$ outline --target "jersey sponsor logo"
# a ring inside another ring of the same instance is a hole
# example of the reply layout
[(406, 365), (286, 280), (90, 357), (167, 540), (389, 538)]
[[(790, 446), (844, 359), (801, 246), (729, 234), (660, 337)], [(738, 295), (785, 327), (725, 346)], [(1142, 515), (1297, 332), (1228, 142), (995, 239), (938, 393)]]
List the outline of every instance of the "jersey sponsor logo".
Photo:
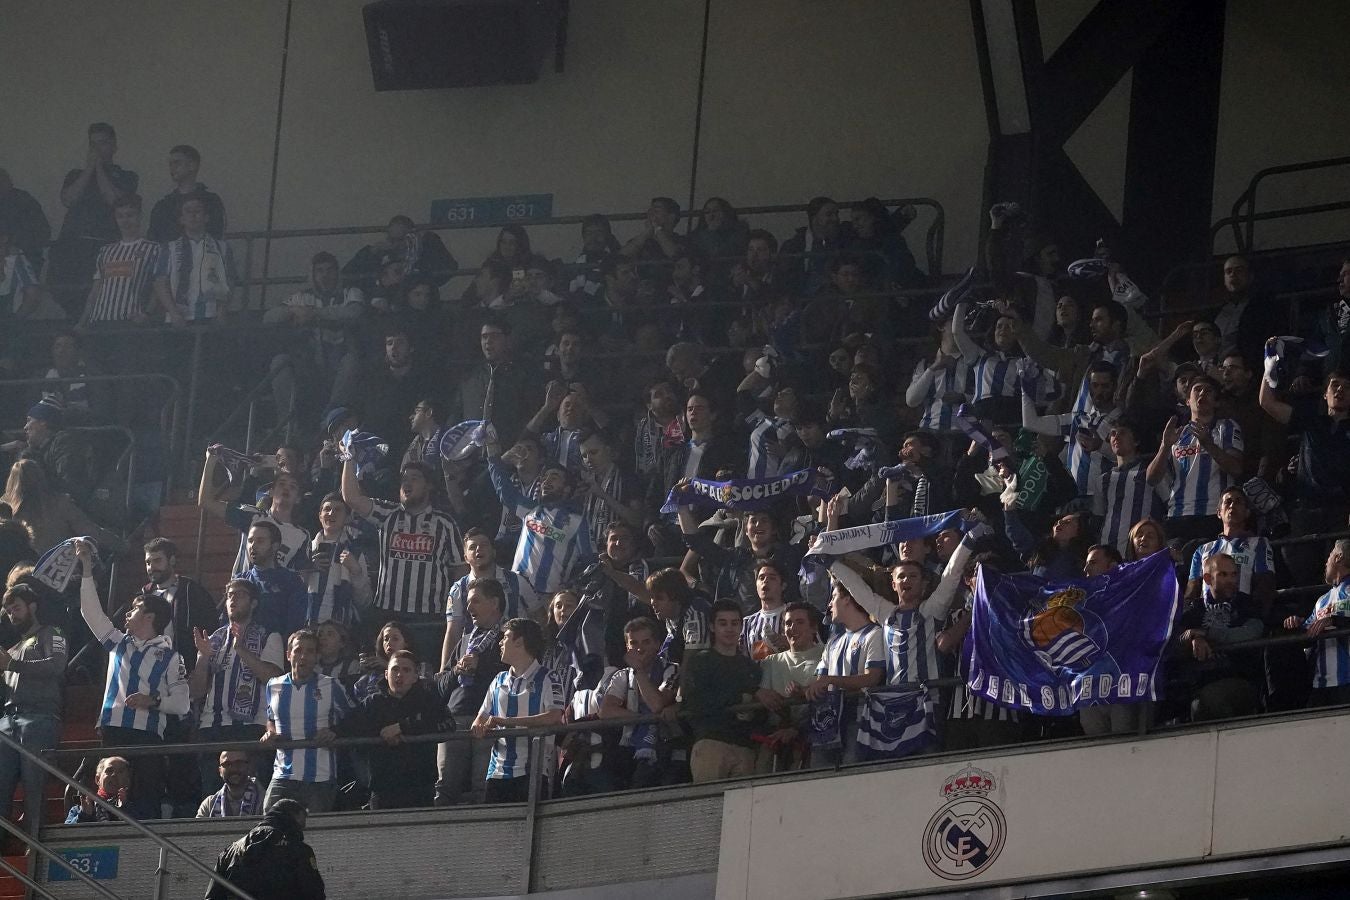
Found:
[(1174, 447), (1173, 452), (1174, 458), (1181, 459), (1193, 457), (1205, 452), (1198, 443), (1184, 446), (1178, 445)]
[(559, 542), (565, 540), (566, 535), (564, 531), (550, 525), (546, 521), (530, 517), (525, 520), (525, 526), (531, 533), (551, 541)]
[(419, 561), (430, 561), (434, 552), (434, 536), (416, 533), (397, 532), (392, 535), (390, 546), (390, 554), (395, 559)]
[(984, 873), (995, 863), (1006, 841), (1007, 821), (1002, 811), (988, 796), (996, 786), (994, 776), (970, 765), (946, 779), (939, 793), (947, 802), (933, 815), (924, 831), (922, 853), (926, 865), (936, 876), (949, 881), (963, 881)]
[(129, 278), (133, 276), (135, 271), (135, 260), (111, 260), (104, 263), (103, 274), (104, 278)]

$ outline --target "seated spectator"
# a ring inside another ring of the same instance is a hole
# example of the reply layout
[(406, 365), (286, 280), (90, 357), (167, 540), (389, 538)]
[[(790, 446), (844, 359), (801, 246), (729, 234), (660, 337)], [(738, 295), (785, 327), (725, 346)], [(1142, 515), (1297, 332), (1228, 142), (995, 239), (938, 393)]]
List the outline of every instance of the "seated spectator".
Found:
[[(189, 679), (191, 699), (201, 704), (196, 742), (208, 744), (260, 739), (264, 733), (267, 713), (265, 701), (266, 685), (285, 671), (284, 641), (280, 634), (266, 626), (259, 616), (258, 584), (249, 578), (234, 578), (227, 584), (224, 597), (226, 623), (209, 633), (203, 628), (194, 628), (192, 644), (197, 655), (197, 663)], [(207, 754), (198, 759), (203, 792), (212, 793), (219, 784), (216, 761)], [(266, 781), (268, 762), (258, 753), (254, 759), (259, 778)]]
[(1088, 549), (1085, 559), (1083, 574), (1084, 578), (1090, 578), (1110, 572), (1114, 567), (1123, 563), (1123, 556), (1114, 546), (1105, 544), (1096, 544)]
[(641, 326), (651, 324), (649, 314), (640, 308), (644, 305), (644, 290), (649, 301), (653, 292), (653, 283), (640, 280), (638, 264), (619, 253), (606, 258), (600, 265), (600, 272), (603, 282), (597, 301), (588, 318), (588, 326), (600, 339), (603, 344), (617, 348), (625, 346), (635, 338)]
[(115, 129), (107, 123), (97, 122), (88, 126), (88, 151), (82, 167), (70, 170), (65, 176), (60, 193), (60, 201), (67, 211), (58, 236), (51, 250), (49, 277), (60, 304), (71, 318), (80, 318), (90, 272), (94, 271), (101, 247), (119, 237), (119, 227), (114, 219), (114, 204), (137, 193), (138, 175), (113, 163), (118, 148)]
[[(497, 675), (510, 665), (502, 659), (505, 594), (500, 583), (483, 578), (468, 587), (466, 608), (473, 627), (462, 635), (445, 668), (436, 678), (439, 692), (449, 697), (446, 708), (456, 720), (476, 722)], [(441, 744), (437, 759), (439, 775), (435, 789), (435, 806), (449, 806), (465, 802), (473, 804), (482, 803), (493, 743), (476, 732), (473, 740), (458, 740)]]
[(96, 476), (92, 446), (79, 432), (65, 428), (64, 410), (55, 404), (43, 401), (29, 408), (23, 429), (23, 439), (19, 446), (21, 458), (33, 460), (38, 463), (53, 489), (70, 495), (77, 504), (84, 505), (92, 501), (96, 483)]
[[(501, 661), (508, 669), (499, 673), (490, 686), (471, 728), (474, 737), (482, 739), (498, 728), (546, 727), (561, 724), (563, 720), (562, 690), (548, 669), (539, 664), (544, 648), (542, 632), (537, 622), (517, 617), (503, 624), (500, 646)], [(530, 778), (539, 779), (541, 796), (545, 794), (554, 755), (553, 737), (545, 737), (541, 758), (545, 770), (531, 773), (529, 766), (530, 751), (528, 738), (498, 738), (493, 742), (484, 795), (485, 803), (524, 802), (530, 796)]]
[(102, 369), (85, 354), (79, 336), (72, 332), (58, 332), (52, 339), (50, 365), (35, 372), (35, 376), (46, 379), (53, 383), (43, 386), (40, 400), (63, 410), (62, 421), (66, 425), (81, 426), (101, 423), (111, 420), (111, 406), (106, 385), (64, 380), (105, 374)]
[(350, 625), (357, 621), (361, 612), (370, 608), (373, 600), (373, 589), (368, 565), (365, 542), (356, 527), (350, 524), (350, 510), (340, 493), (330, 493), (324, 497), (319, 509), (320, 530), (315, 536), (310, 547), (313, 569), (304, 574), (309, 602), (305, 624), (313, 626), (328, 620)]
[(12, 240), (6, 225), (0, 221), (0, 321), (21, 320), (50, 317), (41, 314), (45, 294), (31, 261)]
[(830, 428), (869, 428), (875, 431), (878, 444), (885, 450), (890, 451), (899, 446), (901, 439), (900, 423), (895, 405), (884, 385), (881, 373), (877, 367), (867, 363), (861, 363), (853, 366), (849, 376), (847, 391), (836, 390), (831, 398), (827, 413), (827, 423)]
[(713, 265), (709, 274), (717, 273), (716, 280), (725, 282), (732, 262), (744, 255), (750, 231), (748, 225), (738, 217), (737, 211), (722, 197), (710, 197), (705, 202), (697, 222), (688, 237), (689, 244), (705, 260)]
[(886, 297), (862, 296), (868, 289), (865, 279), (865, 267), (862, 259), (850, 253), (836, 255), (828, 262), (829, 282), (805, 308), (802, 314), (802, 332), (811, 336), (812, 341), (838, 342), (854, 334), (871, 334), (875, 340), (889, 343), (894, 333), (890, 302)]
[(1262, 657), (1256, 653), (1227, 654), (1222, 649), (1224, 645), (1260, 637), (1264, 629), (1259, 610), (1250, 595), (1239, 590), (1239, 569), (1233, 558), (1225, 553), (1215, 553), (1206, 557), (1203, 567), (1204, 590), (1202, 596), (1188, 601), (1178, 621), (1178, 642), (1199, 664), (1207, 664), (1192, 673), (1194, 695), (1190, 705), (1192, 722), (1248, 715), (1258, 711), (1260, 696), (1258, 685), (1262, 678)]
[(798, 228), (794, 235), (782, 244), (780, 256), (787, 293), (798, 296), (813, 296), (821, 292), (829, 282), (829, 268), (834, 256), (850, 247), (856, 236), (850, 223), (841, 223), (838, 204), (828, 197), (818, 196), (810, 200), (806, 208), (807, 226)]
[(378, 274), (383, 259), (396, 256), (402, 263), (402, 277), (409, 279), (416, 277), (429, 278), (435, 286), (444, 285), (458, 268), (458, 264), (436, 232), (417, 228), (410, 217), (396, 214), (389, 220), (383, 239), (363, 247), (342, 269), (344, 282), (368, 293)]
[[(800, 700), (804, 697), (803, 689), (815, 680), (818, 667), (823, 656), (824, 647), (818, 640), (822, 618), (819, 609), (806, 602), (796, 601), (786, 605), (783, 615), (783, 634), (787, 649), (771, 653), (761, 660), (761, 684), (754, 697), (772, 712), (767, 739), (757, 751), (756, 771), (760, 773), (804, 767), (807, 760), (804, 731), (806, 708), (805, 703), (789, 707), (783, 701)], [(770, 570), (766, 563), (760, 574)]]
[(1216, 554), (1226, 554), (1238, 567), (1238, 591), (1251, 597), (1263, 612), (1269, 609), (1274, 598), (1276, 583), (1273, 551), (1268, 540), (1255, 534), (1249, 500), (1243, 489), (1235, 486), (1227, 489), (1221, 496), (1218, 515), (1222, 528), (1219, 538), (1197, 547), (1191, 559), (1189, 579), (1185, 591), (1186, 599), (1192, 600), (1202, 595), (1204, 582), (1203, 576), (1205, 560)]
[(11, 466), (0, 503), (9, 505), (12, 520), (24, 526), (30, 535), (33, 548), (39, 556), (66, 539), (76, 536), (92, 536), (106, 549), (120, 550), (124, 544), (116, 534), (99, 526), (66, 494), (53, 491), (41, 466), (34, 459), (21, 459)]
[(436, 775), (436, 744), (428, 742), (407, 743), (403, 737), (453, 730), (454, 723), (445, 709), (446, 698), (439, 695), (432, 683), (417, 678), (415, 656), (408, 650), (394, 652), (387, 663), (385, 682), (380, 689), (366, 696), (335, 728), (340, 737), (379, 736), (387, 746), (367, 749), (365, 753), (370, 769), (370, 809), (393, 809), (431, 806)]
[(729, 709), (738, 704), (750, 702), (760, 686), (761, 675), (759, 664), (740, 652), (742, 617), (740, 605), (733, 600), (719, 600), (712, 605), (712, 643), (710, 648), (688, 654), (682, 667), (680, 682), (680, 709), (687, 714), (694, 737), (689, 763), (693, 783), (699, 783), (754, 774), (756, 765), (756, 747), (752, 737), (755, 728), (748, 718)]
[(244, 301), (243, 289), (229, 244), (207, 232), (208, 202), (202, 195), (187, 195), (179, 201), (180, 232), (164, 243), (165, 261), (165, 278), (178, 317), (171, 313), (166, 316), (169, 322), (180, 318), (192, 323), (211, 321), (222, 324), (233, 314), (242, 310)]
[[(351, 702), (345, 690), (335, 679), (317, 672), (316, 665), (318, 656), (317, 637), (313, 631), (303, 629), (290, 635), (287, 647), (289, 672), (267, 682), (267, 726), (260, 742), (269, 749), (277, 740), (328, 743), (334, 739), (336, 725), (350, 711)], [(326, 812), (332, 810), (336, 796), (336, 753), (329, 749), (277, 749), (272, 776), (264, 801), (264, 807), (270, 809), (279, 799), (297, 799), (311, 812)]]
[[(644, 226), (640, 232), (623, 245), (618, 254), (627, 258), (645, 261), (673, 259), (678, 249), (686, 243), (686, 239), (675, 231), (681, 216), (680, 204), (668, 197), (654, 197), (651, 201)], [(668, 281), (668, 269), (650, 267), (642, 274), (642, 278)]]
[(745, 261), (733, 264), (730, 275), (732, 292), (737, 298), (749, 304), (763, 304), (791, 291), (792, 278), (784, 278), (778, 262), (779, 245), (777, 239), (769, 232), (763, 229), (751, 229), (746, 236)]
[(168, 155), (168, 168), (173, 187), (151, 210), (146, 235), (149, 240), (164, 243), (174, 240), (180, 233), (182, 208), (189, 196), (202, 201), (204, 217), (203, 230), (217, 240), (223, 239), (226, 221), (225, 210), (221, 198), (197, 180), (201, 161), (200, 153), (195, 147), (183, 144), (171, 148)]
[[(13, 629), (14, 643), (6, 649), (0, 647), (0, 666), (6, 691), (4, 715), (0, 717), (0, 733), (30, 753), (40, 755), (57, 746), (62, 715), (62, 694), (67, 658), (67, 642), (60, 631), (39, 621), (39, 594), (29, 585), (17, 585), (4, 591), (3, 602), (6, 623)], [(0, 810), (9, 813), (15, 790), (22, 777), (24, 799), (24, 826), (35, 839), (38, 835), (43, 812), (45, 772), (7, 744), (0, 748)]]
[(297, 404), (302, 396), (328, 397), (323, 408), (339, 406), (339, 399), (353, 396), (360, 349), (349, 330), (365, 313), (365, 299), (359, 288), (341, 288), (337, 258), (324, 250), (311, 259), (310, 286), (289, 296), (278, 305), (264, 311), (264, 324), (287, 324), (299, 328), (313, 328), (308, 336), (288, 343), (287, 351), (272, 358), (273, 394), (279, 422), (286, 422), (301, 409)]
[[(1325, 562), (1324, 581), (1332, 588), (1317, 599), (1311, 614), (1305, 619), (1293, 615), (1284, 621), (1284, 628), (1290, 631), (1305, 631), (1310, 638), (1317, 638), (1330, 629), (1345, 629), (1350, 627), (1350, 540), (1342, 539), (1336, 542)], [(1350, 702), (1350, 638), (1341, 636), (1331, 640), (1323, 640), (1308, 649), (1314, 663), (1313, 687), (1308, 706), (1313, 707), (1341, 705)]]
[(1244, 437), (1239, 426), (1232, 419), (1219, 419), (1216, 414), (1218, 387), (1214, 379), (1201, 375), (1192, 380), (1189, 398), (1190, 420), (1183, 428), (1174, 416), (1164, 430), (1158, 451), (1148, 469), (1148, 482), (1155, 484), (1168, 475), (1172, 480), (1167, 523), (1169, 535), (1176, 538), (1208, 540), (1217, 534), (1220, 524), (1217, 517), (1220, 495), (1242, 474)]
[(607, 217), (600, 214), (594, 214), (586, 217), (581, 226), (582, 250), (572, 264), (574, 274), (568, 286), (568, 293), (580, 302), (594, 301), (603, 288), (603, 279), (600, 273), (600, 264), (608, 257), (618, 252), (620, 248)]
[[(248, 546), (248, 534), (255, 523), (266, 522), (275, 527), (279, 536), (276, 548), (278, 562), (287, 568), (304, 571), (310, 567), (309, 551), (310, 535), (298, 522), (298, 506), (302, 496), (300, 483), (296, 477), (288, 473), (279, 473), (256, 506), (236, 502), (243, 483), (238, 480), (224, 490), (215, 488), (215, 477), (220, 459), (215, 446), (206, 448), (203, 471), (197, 494), (198, 506), (208, 514), (221, 519), (242, 533), (232, 572), (233, 576), (241, 575), (253, 565)], [(233, 494), (236, 500), (224, 499)]]
[[(93, 576), (91, 544), (81, 539), (75, 549), (83, 571), (80, 592), (80, 610), (93, 635), (110, 654), (104, 698), (98, 724), (103, 746), (161, 745), (168, 717), (187, 714), (190, 704), (188, 683), (182, 659), (164, 633), (171, 620), (172, 606), (161, 597), (142, 595), (132, 602), (125, 633), (115, 628), (102, 608)], [(133, 815), (140, 820), (160, 818), (160, 804), (165, 792), (165, 759), (157, 755), (138, 756), (132, 767), (131, 790)]]
[(8, 171), (0, 168), (0, 234), (5, 234), (16, 249), (32, 261), (41, 262), (51, 237), (50, 224), (40, 203), (26, 190), (15, 187)]
[(95, 262), (95, 274), (80, 321), (80, 325), (109, 322), (149, 322), (162, 313), (172, 325), (186, 325), (184, 315), (174, 304), (167, 276), (167, 256), (162, 245), (141, 237), (141, 199), (134, 193), (115, 200), (114, 215), (121, 239), (101, 246)]
[[(679, 680), (679, 666), (659, 656), (664, 632), (655, 620), (644, 616), (630, 620), (623, 628), (626, 646), (624, 661), (628, 666), (619, 670), (606, 683), (599, 711), (599, 719), (609, 721), (658, 714), (675, 703)], [(679, 783), (687, 778), (687, 765), (673, 758), (670, 742), (662, 739), (662, 727), (654, 722), (624, 727), (618, 741), (618, 748), (606, 762), (617, 788), (634, 789)]]
[[(101, 759), (96, 766), (94, 778), (94, 789), (100, 799), (114, 807), (126, 810), (128, 815), (134, 815), (131, 790), (132, 786), (132, 775), (131, 766), (125, 758), (118, 756), (109, 756)], [(64, 824), (75, 824), (117, 820), (113, 815), (97, 805), (87, 794), (79, 793), (77, 802), (69, 809)]]
[(850, 223), (856, 236), (849, 251), (861, 257), (866, 280), (872, 290), (885, 289), (893, 285), (903, 288), (916, 288), (924, 286), (926, 279), (918, 267), (901, 231), (914, 214), (913, 207), (901, 208), (893, 216), (881, 201), (873, 196), (853, 207)]
[(219, 754), (218, 769), (221, 788), (203, 798), (196, 812), (196, 818), (257, 817), (262, 813), (264, 791), (256, 778), (249, 774), (254, 764), (244, 750), (225, 750)]

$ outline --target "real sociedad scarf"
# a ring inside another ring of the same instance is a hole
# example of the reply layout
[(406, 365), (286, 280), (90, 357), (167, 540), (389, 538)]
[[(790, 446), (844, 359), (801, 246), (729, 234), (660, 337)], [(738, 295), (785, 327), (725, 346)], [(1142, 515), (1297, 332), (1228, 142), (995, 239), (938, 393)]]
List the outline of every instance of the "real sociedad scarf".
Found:
[(950, 528), (968, 529), (965, 514), (960, 509), (939, 514), (875, 523), (819, 533), (813, 541), (804, 559), (827, 565), (836, 557), (920, 538), (930, 537)]
[(96, 567), (99, 563), (96, 543), (88, 536), (70, 538), (51, 548), (39, 559), (32, 573), (37, 580), (58, 592), (63, 592), (73, 578), (78, 562), (75, 545), (78, 540), (88, 541), (93, 548), (93, 563)]
[(440, 458), (453, 461), (468, 459), (478, 453), (485, 445), (496, 441), (497, 433), (491, 424), (482, 420), (467, 420), (456, 425), (445, 428), (441, 435), (438, 446)]
[(339, 444), (340, 456), (342, 460), (351, 460), (356, 466), (358, 477), (363, 477), (389, 453), (389, 444), (374, 434), (349, 429), (342, 437)]
[[(263, 796), (254, 779), (250, 778), (240, 799), (239, 808), (237, 815), (241, 817), (254, 817), (260, 815), (262, 811)], [(227, 817), (225, 796), (229, 787), (225, 784), (212, 798), (209, 817)]]
[(832, 430), (826, 434), (826, 439), (841, 442), (853, 438), (854, 453), (844, 462), (845, 467), (851, 470), (869, 470), (874, 466), (879, 438), (876, 428), (843, 428)]
[[(249, 667), (244, 664), (236, 652), (232, 667), (235, 685), (229, 700), (229, 714), (233, 719), (251, 724), (256, 716), (262, 693), (257, 683), (257, 677)], [(243, 644), (254, 656), (261, 656), (268, 633), (266, 629), (254, 622), (250, 622), (244, 631)], [(234, 641), (230, 626), (226, 625), (214, 633), (210, 640), (213, 656), (219, 658), (228, 653), (227, 647)]]
[(1329, 349), (1317, 342), (1309, 341), (1297, 336), (1280, 336), (1269, 339), (1264, 350), (1264, 378), (1272, 388), (1279, 388), (1281, 383), (1292, 376), (1295, 365), (1304, 357), (1321, 359), (1329, 355)]
[(1009, 454), (1007, 450), (1001, 443), (997, 441), (975, 416), (970, 411), (967, 405), (962, 404), (958, 409), (953, 419), (953, 423), (963, 434), (982, 445), (988, 450), (991, 463), (996, 463), (1001, 460), (1008, 458)]
[(225, 468), (228, 479), (232, 483), (244, 475), (250, 467), (256, 464), (255, 457), (230, 448), (218, 443), (209, 448)]
[(688, 505), (710, 506), (740, 511), (753, 511), (767, 508), (780, 498), (792, 496), (831, 496), (833, 492), (833, 479), (816, 469), (804, 469), (771, 478), (714, 481), (696, 478), (683, 480), (672, 487), (661, 510), (664, 515), (674, 512), (681, 506)]

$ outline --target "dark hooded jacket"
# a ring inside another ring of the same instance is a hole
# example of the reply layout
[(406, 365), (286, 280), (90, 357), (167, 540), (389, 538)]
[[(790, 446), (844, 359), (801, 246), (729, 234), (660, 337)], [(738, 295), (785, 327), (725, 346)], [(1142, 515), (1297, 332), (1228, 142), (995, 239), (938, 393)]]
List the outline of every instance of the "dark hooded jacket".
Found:
[[(261, 822), (222, 853), (214, 871), (258, 900), (325, 900), (325, 888), (312, 849), (304, 842), (302, 829), (289, 814), (280, 810), (272, 810), (266, 814)], [(205, 894), (206, 900), (228, 900), (233, 896), (214, 880)]]

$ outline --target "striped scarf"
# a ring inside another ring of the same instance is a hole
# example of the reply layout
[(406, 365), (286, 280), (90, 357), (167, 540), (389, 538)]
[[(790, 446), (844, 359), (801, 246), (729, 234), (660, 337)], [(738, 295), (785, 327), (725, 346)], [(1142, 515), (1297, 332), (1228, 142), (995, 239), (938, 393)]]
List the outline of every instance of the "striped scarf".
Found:
[[(260, 815), (262, 811), (263, 795), (254, 778), (249, 778), (239, 803), (237, 815), (241, 817), (252, 817)], [(226, 794), (228, 790), (228, 785), (224, 785), (211, 798), (209, 817), (225, 817), (229, 814), (226, 809)]]

